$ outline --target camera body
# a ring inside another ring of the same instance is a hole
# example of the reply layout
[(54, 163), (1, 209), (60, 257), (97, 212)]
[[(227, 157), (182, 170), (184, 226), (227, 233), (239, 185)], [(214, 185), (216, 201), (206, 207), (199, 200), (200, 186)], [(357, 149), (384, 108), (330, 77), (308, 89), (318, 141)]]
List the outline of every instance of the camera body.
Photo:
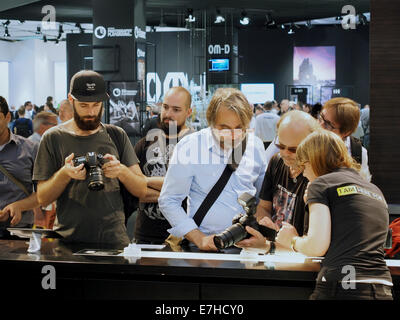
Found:
[(102, 168), (103, 164), (107, 162), (103, 155), (95, 152), (87, 152), (86, 155), (78, 157), (72, 160), (75, 167), (83, 164), (87, 171), (87, 181), (88, 181), (87, 185), (89, 190), (96, 191), (102, 190), (104, 187), (104, 178)]
[(238, 199), (239, 204), (243, 207), (246, 213), (245, 215), (241, 214), (234, 217), (231, 226), (221, 233), (214, 236), (214, 243), (219, 250), (227, 248), (246, 238), (250, 238), (251, 235), (247, 233), (246, 226), (252, 227), (254, 229), (260, 232), (265, 237), (269, 240), (275, 240), (276, 234), (275, 230), (264, 226), (259, 224), (255, 218), (256, 208), (256, 198), (251, 195), (247, 193), (243, 193)]

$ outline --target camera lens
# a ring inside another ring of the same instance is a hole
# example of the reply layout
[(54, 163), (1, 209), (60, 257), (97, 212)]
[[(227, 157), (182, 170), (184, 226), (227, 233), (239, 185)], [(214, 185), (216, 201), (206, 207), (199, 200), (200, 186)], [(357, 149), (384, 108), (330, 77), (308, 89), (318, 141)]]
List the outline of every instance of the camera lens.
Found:
[(102, 169), (98, 167), (94, 167), (96, 168), (92, 168), (89, 170), (88, 179), (88, 186), (89, 190), (96, 191), (102, 190), (104, 187), (104, 182), (103, 178)]
[(227, 248), (244, 239), (247, 235), (247, 233), (245, 229), (240, 223), (236, 223), (221, 233), (216, 235), (213, 240), (216, 247), (221, 250)]

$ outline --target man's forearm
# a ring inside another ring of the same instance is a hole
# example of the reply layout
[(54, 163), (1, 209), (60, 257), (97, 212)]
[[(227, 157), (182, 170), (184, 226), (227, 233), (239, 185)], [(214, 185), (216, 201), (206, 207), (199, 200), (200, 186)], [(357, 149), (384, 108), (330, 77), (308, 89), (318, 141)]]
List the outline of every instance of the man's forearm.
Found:
[(71, 179), (64, 171), (64, 167), (63, 167), (55, 173), (49, 180), (43, 181), (38, 181), (37, 192), (37, 196), (39, 204), (43, 206), (46, 206), (51, 203), (58, 199), (58, 198), (62, 193), (71, 180)]
[(200, 247), (200, 244), (203, 238), (204, 236), (205, 238), (205, 234), (203, 233), (198, 229), (195, 229), (185, 234), (185, 238), (196, 245), (196, 246)]
[(147, 185), (149, 188), (154, 189), (160, 191), (161, 191), (164, 180), (164, 177), (146, 177)]
[(121, 166), (123, 166), (121, 174), (118, 177), (121, 182), (131, 194), (139, 198), (143, 198), (146, 196), (147, 190), (147, 185), (145, 177), (143, 174), (141, 175), (133, 172), (133, 169), (129, 168), (124, 165)]
[(16, 202), (21, 211), (26, 211), (31, 210), (40, 206), (38, 200), (37, 195), (34, 191), (31, 195), (21, 200), (17, 201)]
[(153, 189), (148, 187), (147, 190), (146, 196), (144, 198), (140, 198), (139, 201), (145, 203), (156, 203), (158, 202), (159, 194), (160, 196), (160, 191)]

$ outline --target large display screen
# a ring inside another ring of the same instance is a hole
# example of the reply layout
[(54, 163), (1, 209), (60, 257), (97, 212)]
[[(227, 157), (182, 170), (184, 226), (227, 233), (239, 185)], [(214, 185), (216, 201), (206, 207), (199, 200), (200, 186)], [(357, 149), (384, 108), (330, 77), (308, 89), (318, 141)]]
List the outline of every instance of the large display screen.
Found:
[(320, 83), (326, 81), (336, 81), (336, 75), (335, 46), (316, 46), (314, 47), (294, 47), (293, 64), (293, 80), (303, 84)]
[(254, 104), (263, 103), (274, 100), (274, 84), (272, 83), (242, 83), (240, 89), (246, 97), (250, 103)]

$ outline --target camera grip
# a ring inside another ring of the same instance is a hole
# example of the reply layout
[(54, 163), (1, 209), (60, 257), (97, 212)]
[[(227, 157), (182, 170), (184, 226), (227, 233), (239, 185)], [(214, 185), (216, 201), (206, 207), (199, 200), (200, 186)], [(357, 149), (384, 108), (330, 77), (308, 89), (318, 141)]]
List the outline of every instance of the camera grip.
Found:
[(274, 241), (276, 237), (277, 233), (277, 231), (268, 227), (259, 224), (258, 227), (258, 231), (265, 237), (270, 241)]

